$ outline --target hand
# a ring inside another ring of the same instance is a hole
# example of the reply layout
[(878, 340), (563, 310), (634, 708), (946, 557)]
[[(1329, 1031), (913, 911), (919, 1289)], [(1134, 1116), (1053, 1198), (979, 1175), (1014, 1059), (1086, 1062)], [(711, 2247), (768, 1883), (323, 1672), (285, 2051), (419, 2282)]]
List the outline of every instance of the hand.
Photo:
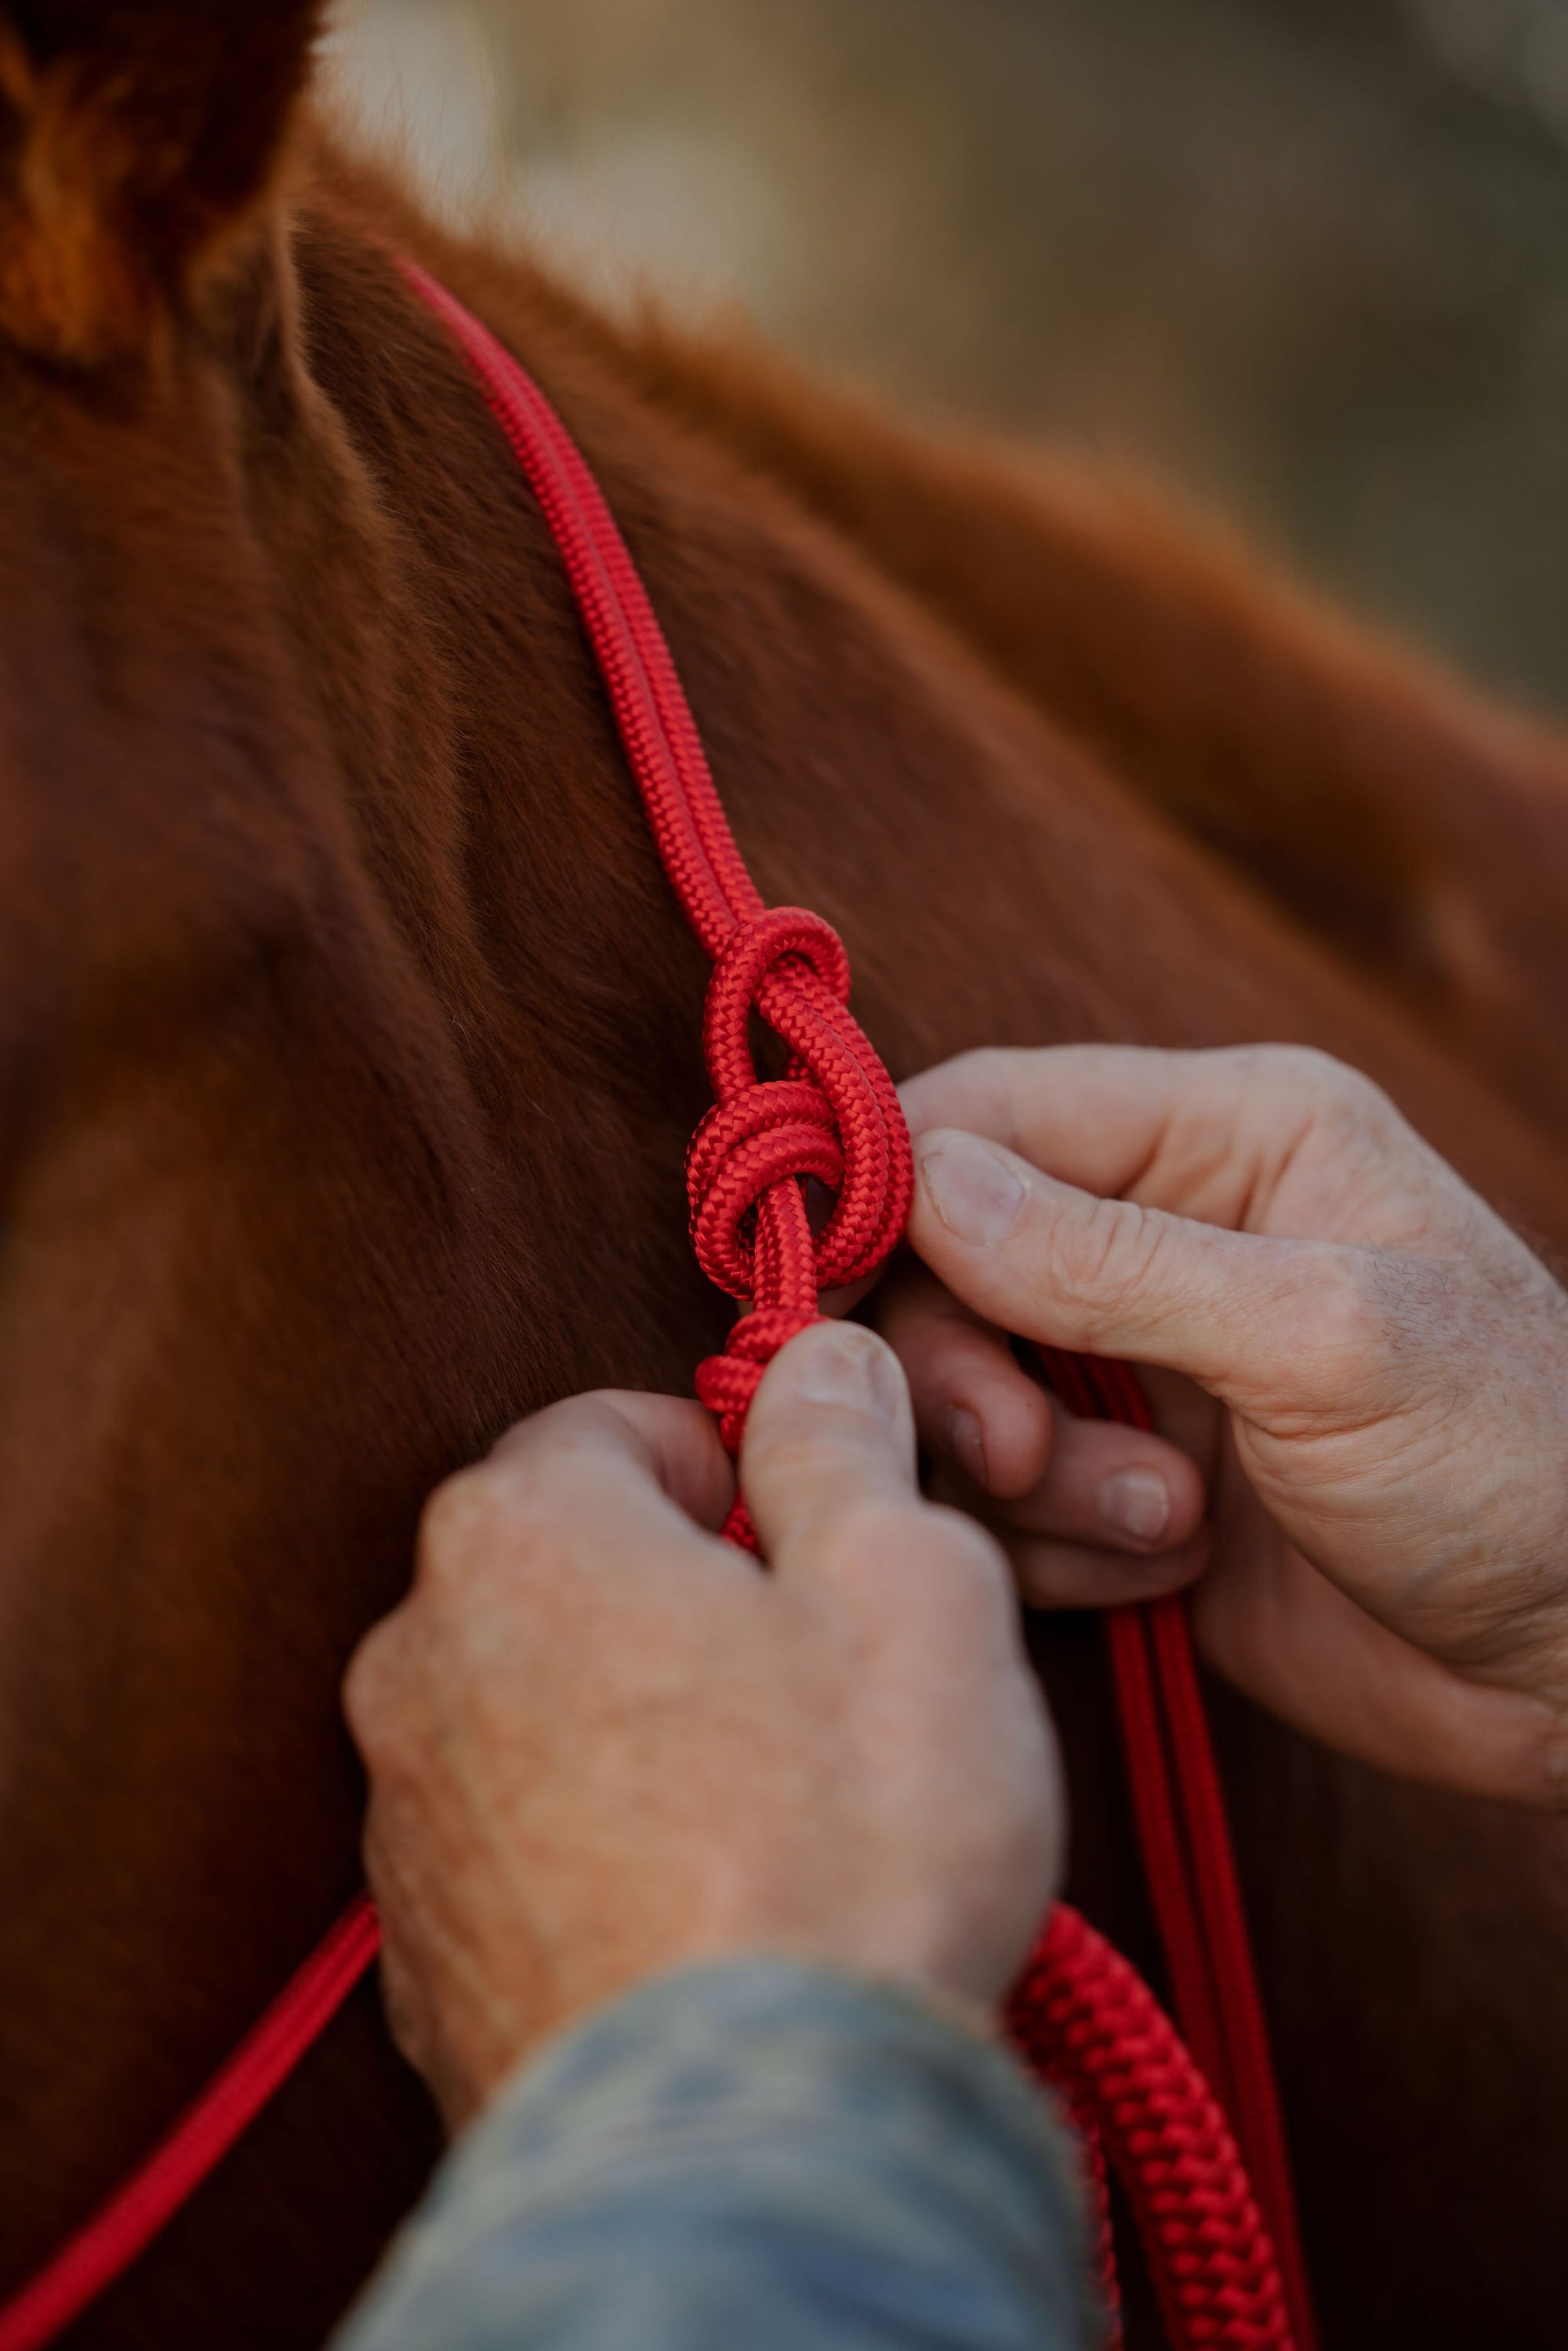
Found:
[[(925, 1270), (894, 1279), (873, 1309), (909, 1374), (922, 1437), (960, 1472), (1009, 1546), (1026, 1596), (1044, 1604), (1103, 1604), (1197, 1582), (1194, 1620), (1204, 1653), (1241, 1688), (1302, 1729), (1380, 1767), (1483, 1793), (1553, 1804), (1568, 1796), (1568, 1298), (1542, 1264), (1409, 1128), (1373, 1084), (1316, 1053), (1263, 1047), (1189, 1054), (1099, 1047), (971, 1054), (905, 1087), (919, 1177), (909, 1238)], [(1145, 1381), (1163, 1436), (1071, 1422), (1019, 1367), (1004, 1332), (1160, 1366)], [(1204, 1530), (1201, 1464), (1212, 1482), (1212, 1528)], [(1141, 1528), (1113, 1523), (1128, 1499), (1144, 1513)]]
[(1016, 1603), (1002, 1552), (973, 1521), (918, 1498), (909, 1395), (894, 1358), (873, 1334), (850, 1324), (806, 1332), (769, 1366), (749, 1416), (743, 1475), (771, 1573), (715, 1537), (734, 1490), (710, 1417), (697, 1405), (632, 1394), (580, 1397), (538, 1415), (437, 1492), (426, 1511), (413, 1593), (362, 1644), (346, 1682), (346, 1708), (371, 1778), (367, 1865), (383, 1924), (389, 2002), (398, 2037), (456, 2126), (543, 2034), (649, 1974), (740, 1952), (789, 1951), (989, 2005), (1011, 1981), (1058, 1878), (1063, 1832), (1051, 1730), (1020, 1646)]

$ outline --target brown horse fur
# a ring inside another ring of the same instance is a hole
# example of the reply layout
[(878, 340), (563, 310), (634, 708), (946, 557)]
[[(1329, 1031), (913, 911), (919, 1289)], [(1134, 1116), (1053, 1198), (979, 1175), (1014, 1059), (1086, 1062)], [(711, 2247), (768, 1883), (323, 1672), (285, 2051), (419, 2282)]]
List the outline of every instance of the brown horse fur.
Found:
[[(726, 1318), (687, 1256), (679, 1161), (706, 1095), (696, 1043), (705, 965), (664, 889), (548, 535), (455, 350), (402, 282), (386, 248), (414, 251), (527, 357), (596, 465), (666, 626), (737, 831), (767, 897), (818, 904), (847, 935), (862, 1014), (897, 1071), (980, 1040), (1310, 1039), (1372, 1070), (1510, 1214), (1568, 1244), (1561, 1082), (1539, 1025), (1563, 999), (1550, 916), (1568, 829), (1552, 753), (1321, 627), (1176, 537), (838, 419), (794, 388), (612, 329), (527, 266), (437, 235), (388, 186), (341, 163), (282, 103), (304, 67), (313, 11), (271, 10), (289, 41), (246, 58), (240, 5), (33, 5), (2, 10), (16, 76), (110, 89), (159, 204), (110, 202), (76, 132), (40, 155), (37, 114), (0, 122), (6, 198), (0, 271), (0, 984), (6, 1217), (0, 1255), (0, 2289), (17, 2283), (141, 2152), (251, 2020), (353, 1886), (361, 1793), (336, 1709), (344, 1657), (404, 1581), (421, 1496), (515, 1416), (587, 1383), (685, 1384)], [(1568, 1907), (1560, 1824), (1416, 1792), (1337, 1762), (1223, 1699), (1221, 1732), (1330, 2345), (1542, 2342), (1556, 2333), (1568, 2125)], [(281, 2351), (319, 2343), (426, 2170), (434, 2132), (364, 1994), (191, 2209), (72, 2337), (85, 2346)], [(1075, 1782), (1077, 1893), (1150, 1961), (1091, 1626), (1062, 1622), (1041, 1636)], [(55, 309), (35, 298), (53, 221), (98, 205)], [(1491, 1084), (1477, 1066), (1506, 996), (1528, 1040)], [(16, 191), (86, 170), (47, 216)], [(195, 163), (230, 149), (251, 160), (223, 187)], [(1466, 872), (1460, 822), (1499, 836)], [(1535, 829), (1511, 862), (1504, 830), (1528, 806)]]
[(1376, 641), (1268, 571), (1213, 521), (1185, 515), (1166, 491), (1040, 456), (940, 447), (793, 373), (739, 333), (695, 343), (653, 320), (642, 340), (647, 383), (663, 403), (769, 473), (951, 624), (980, 655), (1155, 807), (1260, 885), (1283, 911), (1377, 979), (1532, 1113), (1568, 1136), (1568, 757), (1555, 734), (1480, 703), (1412, 653)]

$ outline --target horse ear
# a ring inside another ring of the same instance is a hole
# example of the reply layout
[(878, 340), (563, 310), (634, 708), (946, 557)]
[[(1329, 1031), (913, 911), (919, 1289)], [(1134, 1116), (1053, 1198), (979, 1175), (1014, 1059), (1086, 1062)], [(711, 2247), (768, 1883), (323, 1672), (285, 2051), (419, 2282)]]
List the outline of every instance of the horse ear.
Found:
[(87, 366), (143, 347), (256, 210), (272, 179), (293, 105), (307, 78), (321, 0), (0, 0), (0, 334), (48, 359)]

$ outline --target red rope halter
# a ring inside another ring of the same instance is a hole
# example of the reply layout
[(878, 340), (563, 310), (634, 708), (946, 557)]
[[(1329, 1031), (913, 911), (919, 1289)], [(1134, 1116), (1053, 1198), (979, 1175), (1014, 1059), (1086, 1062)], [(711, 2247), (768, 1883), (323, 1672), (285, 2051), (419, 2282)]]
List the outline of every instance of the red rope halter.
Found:
[[(708, 1277), (747, 1306), (721, 1354), (701, 1364), (696, 1384), (733, 1455), (766, 1363), (818, 1313), (818, 1294), (876, 1270), (903, 1233), (913, 1187), (909, 1139), (892, 1080), (848, 1008), (849, 961), (833, 929), (810, 911), (765, 908), (731, 835), (673, 663), (629, 551), (580, 452), (529, 375), (482, 325), (423, 271), (408, 266), (409, 280), (462, 346), (550, 525), (575, 593), (664, 865), (690, 924), (715, 963), (704, 1019), (705, 1054), (716, 1097), (686, 1162), (694, 1247)], [(1184, 1611), (1167, 1602), (1110, 1616), (1113, 1663), (1135, 1816), (1176, 2004), (1202, 2072), (1135, 1971), (1072, 1909), (1057, 1906), (1010, 2001), (1008, 2021), (1021, 2052), (1059, 2089), (1088, 2139), (1113, 2311), (1116, 2299), (1104, 2179), (1107, 2163), (1124, 2189), (1174, 2351), (1313, 2351), (1313, 2331), (1265, 2026)], [(379, 1936), (367, 1896), (361, 1896), (156, 2149), (0, 2314), (0, 2351), (39, 2351), (120, 2274), (193, 2193), (320, 2033), (375, 1956)], [(1126, 1366), (1044, 1351), (1047, 1373), (1070, 1409), (1149, 1426), (1146, 1404)], [(755, 1010), (789, 1049), (783, 1078), (759, 1078), (747, 1040)], [(825, 1230), (812, 1238), (800, 1178), (814, 1176), (836, 1196)], [(756, 1548), (745, 1504), (737, 1502), (726, 1531)], [(1216, 2094), (1234, 2117), (1263, 2213)]]

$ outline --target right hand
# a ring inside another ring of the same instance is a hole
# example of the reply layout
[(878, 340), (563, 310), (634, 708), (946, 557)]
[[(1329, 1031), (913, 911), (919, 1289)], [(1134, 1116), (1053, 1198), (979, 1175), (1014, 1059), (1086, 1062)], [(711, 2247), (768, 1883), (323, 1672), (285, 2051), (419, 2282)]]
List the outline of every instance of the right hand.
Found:
[(455, 2126), (467, 2118), (542, 2036), (653, 1973), (746, 1953), (783, 1952), (926, 1989), (988, 2011), (1014, 1978), (1060, 1875), (1064, 1827), (1050, 1724), (1025, 1656), (1006, 1562), (974, 1520), (921, 1499), (908, 1395), (896, 1363), (872, 1332), (824, 1323), (792, 1339), (766, 1372), (751, 1410), (742, 1453), (746, 1488), (772, 1573), (716, 1537), (735, 1488), (712, 1418), (695, 1402), (632, 1394), (579, 1396), (539, 1412), (437, 1493), (424, 1517), (413, 1590), (360, 1645), (344, 1696), (371, 1783), (366, 1859), (385, 1935), (385, 1985), (395, 2032)]
[[(965, 1055), (904, 1087), (919, 1176), (909, 1238), (924, 1266), (893, 1277), (872, 1311), (905, 1363), (923, 1437), (973, 1478), (987, 1515), (1011, 1549), (1026, 1596), (1046, 1604), (1103, 1604), (1194, 1581), (1197, 1639), (1208, 1658), (1250, 1696), (1315, 1736), (1381, 1767), (1478, 1792), (1551, 1804), (1568, 1801), (1568, 1297), (1538, 1259), (1418, 1137), (1371, 1082), (1321, 1055), (1288, 1047), (1184, 1052), (1088, 1047)], [(1008, 1333), (1160, 1366), (1146, 1382), (1164, 1436), (1068, 1422), (1015, 1361)], [(1093, 1503), (1128, 1474), (1166, 1494), (1160, 1538), (1114, 1549)], [(1208, 1528), (1195, 1459), (1210, 1478)]]

